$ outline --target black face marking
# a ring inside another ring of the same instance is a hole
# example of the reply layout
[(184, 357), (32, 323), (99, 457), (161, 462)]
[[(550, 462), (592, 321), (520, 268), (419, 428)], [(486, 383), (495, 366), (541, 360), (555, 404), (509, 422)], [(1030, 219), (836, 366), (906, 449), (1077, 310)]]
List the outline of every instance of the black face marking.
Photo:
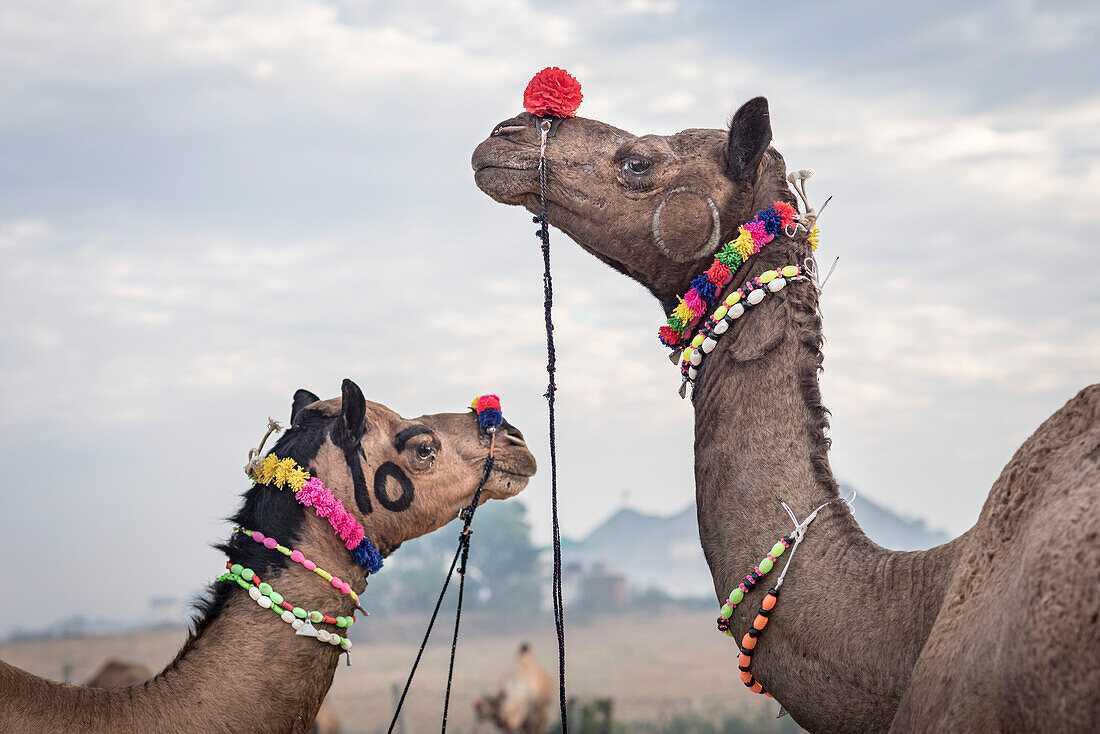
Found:
[(357, 444), (354, 448), (346, 449), (344, 453), (347, 464), (353, 480), (354, 494), (357, 506), (364, 515), (372, 514), (373, 508), (369, 491), (366, 483), (361, 460), (366, 458), (361, 445)]
[[(401, 468), (392, 462), (384, 462), (375, 473), (374, 482), (374, 494), (383, 507), (393, 512), (403, 512), (409, 508), (414, 498), (415, 492), (414, 485)], [(402, 491), (400, 496), (396, 500), (391, 499), (387, 493), (387, 480), (392, 477), (398, 483)]]
[(398, 453), (403, 451), (408, 440), (418, 435), (427, 434), (431, 435), (432, 431), (426, 427), (421, 425), (416, 425), (404, 429), (397, 434), (393, 440), (393, 446)]

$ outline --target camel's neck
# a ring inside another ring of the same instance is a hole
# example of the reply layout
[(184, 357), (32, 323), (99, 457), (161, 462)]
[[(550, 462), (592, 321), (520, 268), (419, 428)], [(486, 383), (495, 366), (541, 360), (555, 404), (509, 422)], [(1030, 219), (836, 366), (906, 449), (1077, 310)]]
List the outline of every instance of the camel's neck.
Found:
[[(700, 534), (719, 598), (723, 600), (793, 525), (774, 496), (780, 494), (801, 520), (815, 507), (838, 496), (825, 455), (824, 414), (816, 412), (820, 326), (812, 284), (794, 283), (745, 315), (744, 334), (730, 334), (707, 359), (696, 390), (696, 480)], [(778, 605), (752, 659), (752, 673), (809, 730), (866, 731), (887, 729), (940, 605), (947, 565), (953, 562), (950, 544), (923, 553), (889, 552), (867, 539), (843, 503), (837, 501), (824, 508), (810, 527), (787, 572)], [(780, 319), (784, 308), (790, 321), (778, 345), (758, 360), (736, 361), (732, 345), (737, 337), (751, 338), (756, 331), (750, 319)], [(736, 610), (730, 622), (736, 641), (748, 630), (765, 591), (773, 586), (786, 560), (786, 555)], [(731, 677), (740, 686), (736, 666), (730, 665)]]
[[(135, 731), (192, 732), (306, 732), (330, 686), (342, 650), (312, 638), (295, 635), (291, 626), (267, 609), (260, 608), (241, 587), (234, 587), (221, 611), (191, 640), (176, 660), (150, 682), (127, 689), (101, 690), (56, 684), (0, 663), (0, 689), (5, 691), (5, 701), (0, 704), (0, 729), (7, 731), (79, 731), (102, 732)], [(350, 599), (295, 563), (264, 578), (292, 604), (332, 615), (349, 616), (353, 607)], [(298, 546), (324, 568), (324, 549)], [(329, 570), (335, 572), (347, 564), (331, 556)]]

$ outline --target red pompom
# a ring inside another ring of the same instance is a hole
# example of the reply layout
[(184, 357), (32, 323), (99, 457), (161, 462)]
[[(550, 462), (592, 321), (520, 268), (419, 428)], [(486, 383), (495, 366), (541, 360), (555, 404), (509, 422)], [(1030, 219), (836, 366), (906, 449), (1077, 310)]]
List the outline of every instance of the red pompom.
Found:
[(716, 259), (706, 273), (707, 279), (717, 287), (715, 288), (721, 288), (728, 283), (732, 275), (730, 268)]
[(574, 117), (583, 97), (580, 83), (564, 70), (556, 67), (547, 67), (535, 75), (526, 87), (523, 98), (524, 106), (528, 113), (541, 117), (550, 115), (558, 117)]
[(797, 211), (792, 207), (784, 202), (774, 202), (774, 209), (781, 219), (781, 223), (784, 228), (793, 226), (797, 217)]
[(681, 341), (681, 335), (673, 330), (670, 326), (662, 326), (659, 330), (659, 340), (666, 346), (670, 348), (676, 347)]
[(476, 403), (476, 412), (480, 413), (481, 412), (488, 409), (492, 409), (501, 410), (500, 402), (498, 396), (490, 394), (488, 395), (484, 395), (479, 397)]

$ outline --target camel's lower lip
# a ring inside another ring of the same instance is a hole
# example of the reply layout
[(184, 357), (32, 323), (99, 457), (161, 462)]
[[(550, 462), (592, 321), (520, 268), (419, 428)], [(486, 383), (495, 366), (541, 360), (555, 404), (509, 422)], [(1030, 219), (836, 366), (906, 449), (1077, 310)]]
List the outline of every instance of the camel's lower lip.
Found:
[(502, 467), (498, 464), (493, 466), (493, 471), (512, 476), (523, 478), (529, 478), (533, 477), (535, 473), (535, 469), (527, 470), (523, 470), (512, 467)]

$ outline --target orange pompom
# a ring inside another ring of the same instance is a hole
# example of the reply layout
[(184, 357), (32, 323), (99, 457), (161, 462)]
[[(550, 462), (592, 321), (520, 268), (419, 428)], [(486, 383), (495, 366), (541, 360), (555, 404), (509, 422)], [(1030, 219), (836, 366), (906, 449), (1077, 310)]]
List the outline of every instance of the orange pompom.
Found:
[(752, 674), (748, 671), (742, 671), (740, 674), (741, 681), (747, 685), (752, 678)]
[(777, 600), (776, 596), (768, 593), (762, 601), (761, 605), (764, 610), (769, 611), (774, 608)]
[(757, 681), (748, 689), (751, 691), (758, 694), (763, 692), (763, 688), (761, 684)]
[(753, 622), (753, 626), (758, 632), (764, 629), (768, 622), (768, 618), (762, 615), (758, 615)]
[(751, 663), (751, 657), (743, 653), (739, 653), (738, 662), (739, 666), (744, 667), (749, 667)]
[(746, 633), (742, 641), (741, 647), (748, 650), (751, 650), (755, 648), (757, 642), (755, 638)]

